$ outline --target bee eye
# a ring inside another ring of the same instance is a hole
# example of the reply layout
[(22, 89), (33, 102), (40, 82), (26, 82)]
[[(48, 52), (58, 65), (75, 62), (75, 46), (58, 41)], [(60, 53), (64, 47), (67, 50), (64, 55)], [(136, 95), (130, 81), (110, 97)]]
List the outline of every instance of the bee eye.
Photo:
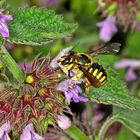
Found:
[(67, 59), (63, 61), (62, 60), (62, 65), (63, 65), (71, 64), (71, 59), (69, 59), (71, 58)]

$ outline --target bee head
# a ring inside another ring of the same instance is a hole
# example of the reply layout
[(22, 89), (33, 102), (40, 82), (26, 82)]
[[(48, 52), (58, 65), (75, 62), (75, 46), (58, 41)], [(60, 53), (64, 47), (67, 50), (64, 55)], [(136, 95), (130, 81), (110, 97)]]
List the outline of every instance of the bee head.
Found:
[(69, 70), (72, 69), (72, 68), (74, 64), (75, 55), (74, 57), (75, 52), (71, 51), (70, 50), (69, 54), (63, 56), (57, 61), (60, 67), (63, 69)]
[(58, 63), (64, 66), (69, 65), (72, 63), (73, 59), (70, 57), (62, 56), (64, 57), (61, 57), (58, 61)]

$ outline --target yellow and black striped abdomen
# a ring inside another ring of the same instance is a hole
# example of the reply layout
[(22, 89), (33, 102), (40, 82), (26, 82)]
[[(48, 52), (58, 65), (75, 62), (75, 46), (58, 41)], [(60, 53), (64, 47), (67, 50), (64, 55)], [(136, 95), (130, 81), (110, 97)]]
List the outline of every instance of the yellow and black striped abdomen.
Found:
[(92, 85), (98, 88), (99, 87), (103, 85), (107, 82), (107, 75), (105, 70), (102, 65), (100, 65), (97, 63), (93, 63), (89, 69), (90, 70), (88, 70), (91, 75), (90, 78), (87, 78), (91, 84)]

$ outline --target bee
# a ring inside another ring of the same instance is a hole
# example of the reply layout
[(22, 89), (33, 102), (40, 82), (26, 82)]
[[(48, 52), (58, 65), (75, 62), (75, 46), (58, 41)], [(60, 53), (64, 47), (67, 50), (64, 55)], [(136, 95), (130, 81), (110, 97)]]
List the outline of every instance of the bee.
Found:
[(119, 43), (111, 43), (106, 45), (105, 45), (102, 47), (89, 54), (76, 52), (72, 50), (69, 51), (69, 53), (61, 57), (58, 61), (58, 63), (60, 67), (67, 75), (71, 77), (71, 80), (76, 80), (80, 78), (82, 78), (85, 80), (86, 90), (87, 91), (89, 90), (90, 86), (94, 86), (94, 87), (98, 88), (104, 85), (107, 81), (107, 75), (106, 71), (103, 67), (103, 66), (98, 63), (93, 61), (93, 57), (100, 54), (113, 54), (117, 53), (120, 49), (121, 44)]

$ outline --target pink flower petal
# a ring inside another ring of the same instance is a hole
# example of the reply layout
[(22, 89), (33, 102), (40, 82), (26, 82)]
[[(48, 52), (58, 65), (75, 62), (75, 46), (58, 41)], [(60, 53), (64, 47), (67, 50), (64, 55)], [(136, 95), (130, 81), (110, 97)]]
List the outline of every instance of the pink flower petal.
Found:
[(136, 68), (140, 66), (140, 60), (130, 59), (124, 59), (122, 60), (117, 62), (115, 65), (116, 68), (125, 68), (129, 67)]
[(33, 131), (33, 127), (32, 124), (28, 124), (23, 131), (22, 136), (21, 134), (20, 140), (46, 140), (44, 138), (40, 136), (36, 133)]
[(117, 28), (115, 24), (115, 17), (109, 17), (103, 21), (97, 23), (96, 26), (100, 28), (100, 39), (106, 42), (110, 41), (110, 40), (114, 34), (115, 33), (117, 32)]
[(127, 81), (132, 81), (137, 79), (137, 76), (134, 71), (133, 68), (129, 68), (127, 71), (126, 76), (125, 77)]
[(57, 118), (57, 122), (59, 127), (64, 130), (69, 128), (71, 125), (71, 121), (70, 120), (67, 116), (63, 115), (58, 115)]
[[(1, 140), (2, 136), (4, 136), (5, 131), (6, 133), (9, 133), (11, 129), (11, 127), (9, 122), (7, 122), (3, 124), (0, 128), (0, 138)], [(7, 134), (7, 135), (8, 135), (9, 134)]]
[(13, 20), (13, 19), (12, 15), (6, 14), (2, 14), (4, 15), (0, 15), (0, 19), (3, 19), (4, 21)]
[(0, 18), (0, 33), (1, 33), (3, 37), (9, 37), (9, 31), (7, 25), (4, 20), (1, 20)]

